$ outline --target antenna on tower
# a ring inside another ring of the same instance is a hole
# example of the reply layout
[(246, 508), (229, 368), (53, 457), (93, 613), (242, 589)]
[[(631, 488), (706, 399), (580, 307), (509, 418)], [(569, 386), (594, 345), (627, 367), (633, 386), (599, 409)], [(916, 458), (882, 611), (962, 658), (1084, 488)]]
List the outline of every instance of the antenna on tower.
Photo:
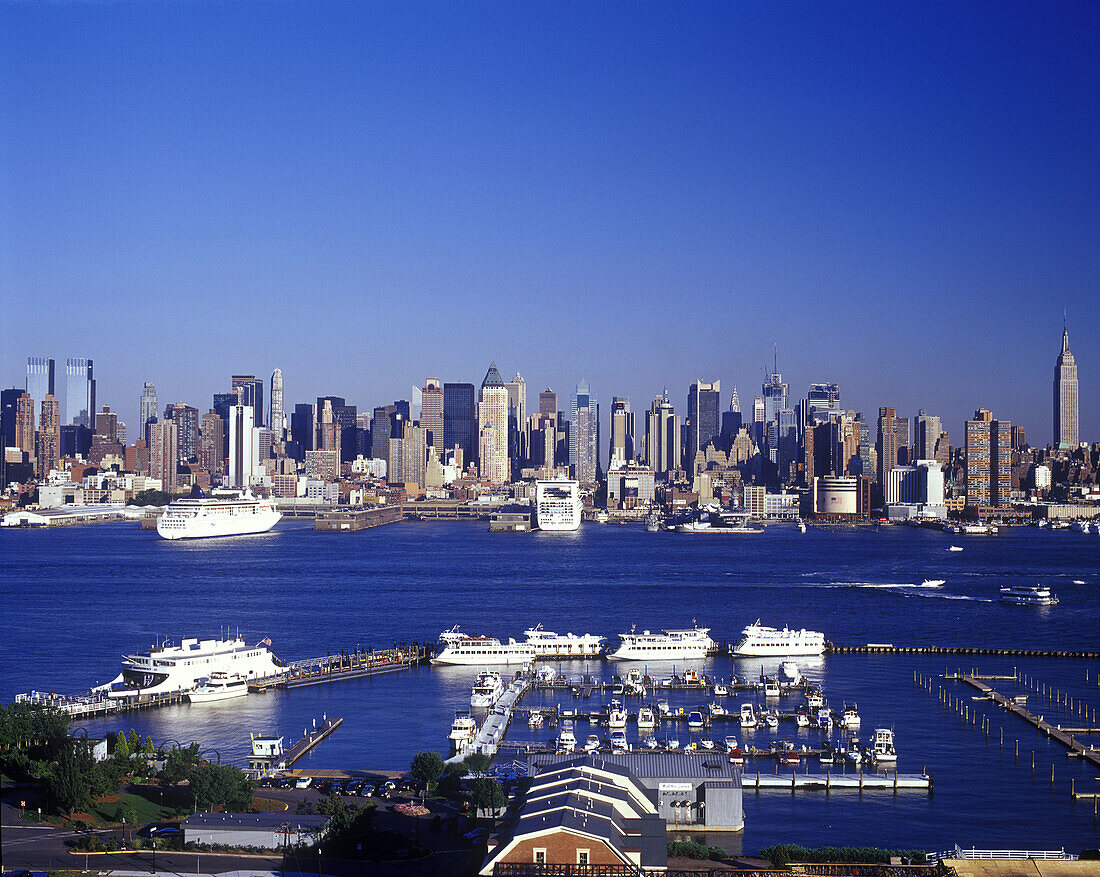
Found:
[(777, 343), (773, 341), (773, 374), (777, 373)]

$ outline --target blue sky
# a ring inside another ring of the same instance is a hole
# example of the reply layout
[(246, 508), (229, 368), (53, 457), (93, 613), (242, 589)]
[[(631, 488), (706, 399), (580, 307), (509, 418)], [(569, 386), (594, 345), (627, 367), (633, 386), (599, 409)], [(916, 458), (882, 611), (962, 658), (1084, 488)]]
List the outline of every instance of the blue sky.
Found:
[(1065, 307), (1081, 375), (1082, 439), (1100, 440), (1100, 64), (1100, 7), (1085, 3), (785, 3), (591, 4), (347, 2), (13, 2), (0, 5), (0, 382), (21, 386), (28, 355), (93, 357), (100, 397), (133, 424), (143, 380), (154, 380), (162, 402), (186, 401), (205, 410), (233, 373), (284, 371), (288, 404), (334, 393), (366, 409), (402, 396), (426, 377), (480, 382), (490, 361), (528, 380), (530, 405), (547, 384), (564, 397), (586, 376), (602, 402), (627, 394), (639, 411), (666, 385), (681, 414), (691, 379), (722, 379), (724, 405), (734, 384), (749, 405), (777, 343), (780, 370), (799, 395), (812, 380), (838, 381), (845, 405), (872, 413), (880, 404), (939, 413), (954, 436), (979, 404), (1026, 427), (1032, 441), (1049, 442), (1052, 374)]

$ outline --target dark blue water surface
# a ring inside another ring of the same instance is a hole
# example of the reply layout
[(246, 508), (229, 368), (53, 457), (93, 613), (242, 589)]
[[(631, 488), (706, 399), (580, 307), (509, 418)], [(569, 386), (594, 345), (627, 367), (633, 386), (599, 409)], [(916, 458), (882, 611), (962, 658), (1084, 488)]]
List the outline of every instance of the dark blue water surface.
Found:
[[(276, 653), (287, 660), (408, 641), (433, 641), (450, 626), (519, 639), (531, 625), (615, 638), (627, 630), (706, 624), (718, 640), (731, 641), (751, 621), (818, 629), (838, 645), (878, 642), (1100, 651), (1100, 537), (1022, 528), (991, 537), (969, 537), (907, 527), (849, 530), (771, 528), (760, 536), (710, 537), (646, 533), (641, 527), (586, 525), (576, 534), (493, 535), (474, 522), (405, 523), (352, 534), (318, 534), (302, 523), (285, 522), (269, 535), (172, 544), (129, 524), (1, 533), (0, 700), (31, 690), (75, 693), (116, 676), (122, 653), (145, 650), (157, 637), (214, 636), (227, 624), (253, 642), (269, 635)], [(745, 833), (721, 838), (725, 846), (751, 852), (773, 842), (882, 844), (941, 849), (955, 843), (997, 848), (1100, 847), (1092, 803), (1070, 801), (1071, 778), (1079, 791), (1100, 789), (1100, 770), (1071, 758), (1019, 721), (981, 703), (971, 705), (992, 719), (989, 739), (913, 684), (913, 673), (932, 675), (960, 667), (992, 674), (1028, 673), (1100, 711), (1099, 662), (1073, 659), (838, 655), (804, 664), (807, 676), (822, 683), (830, 706), (858, 702), (865, 740), (877, 726), (894, 728), (902, 773), (927, 769), (935, 775), (935, 794), (748, 792)], [(402, 770), (421, 748), (444, 750), (453, 710), (466, 707), (476, 668), (421, 668), (385, 676), (260, 695), (221, 704), (174, 707), (85, 723), (90, 735), (131, 724), (155, 740), (199, 741), (226, 760), (243, 765), (250, 731), (276, 732), (296, 739), (315, 717), (341, 715), (346, 723), (299, 766)], [(996, 603), (1000, 586), (1049, 583), (1062, 602), (1046, 610)], [(713, 658), (704, 669), (718, 675), (757, 675), (761, 664)], [(813, 746), (820, 739), (816, 731), (798, 732), (788, 723), (773, 736)], [(1044, 703), (1038, 711), (1067, 725), (1093, 723)], [(545, 739), (556, 732), (514, 724), (511, 740)], [(672, 706), (699, 707), (702, 697), (678, 693)], [(942, 683), (968, 703), (972, 692), (955, 683)], [(750, 743), (766, 745), (773, 735), (759, 730)], [(712, 736), (742, 735), (734, 725)], [(583, 673), (584, 665), (564, 665), (565, 673)], [(929, 579), (945, 579), (942, 587), (921, 587)], [(592, 710), (598, 701), (568, 703)]]

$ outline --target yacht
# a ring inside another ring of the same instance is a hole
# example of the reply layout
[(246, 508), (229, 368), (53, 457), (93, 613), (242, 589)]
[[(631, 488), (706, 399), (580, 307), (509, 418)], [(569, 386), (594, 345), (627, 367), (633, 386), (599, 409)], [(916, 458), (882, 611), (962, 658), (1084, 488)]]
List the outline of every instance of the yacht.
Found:
[(657, 726), (656, 718), (653, 709), (648, 706), (643, 706), (639, 709), (637, 721), (639, 729), (649, 728), (651, 729)]
[(741, 704), (740, 711), (740, 724), (742, 728), (755, 728), (757, 724), (757, 720), (752, 703)]
[(188, 693), (188, 700), (192, 703), (206, 703), (220, 701), (243, 696), (248, 694), (247, 680), (239, 676), (232, 676), (222, 671), (214, 671), (204, 684)]
[(689, 713), (688, 720), (688, 729), (694, 731), (702, 730), (704, 727), (704, 719), (701, 711), (697, 710), (693, 710)]
[(781, 693), (778, 682), (772, 677), (765, 677), (763, 681), (763, 686), (765, 698), (778, 698)]
[(457, 712), (448, 736), (456, 752), (460, 752), (475, 739), (477, 728), (476, 722), (467, 712)]
[(569, 532), (578, 530), (581, 524), (582, 504), (578, 482), (560, 477), (549, 480), (537, 480), (536, 485), (536, 516), (540, 530), (548, 532)]
[(472, 665), (481, 665), (525, 663), (535, 660), (535, 648), (528, 643), (517, 643), (513, 638), (503, 645), (499, 639), (485, 636), (473, 636), (459, 632), (458, 624), (455, 627), (440, 634), (440, 642), (444, 643), (444, 648), (431, 661), (435, 664)]
[(877, 764), (896, 764), (897, 756), (894, 746), (894, 738), (893, 731), (889, 729), (876, 729), (873, 736), (871, 756), (873, 762)]
[(472, 709), (485, 709), (492, 708), (504, 691), (504, 685), (500, 674), (493, 671), (484, 671), (479, 674), (475, 683), (472, 688), (470, 703)]
[(163, 538), (171, 540), (266, 533), (283, 517), (271, 499), (253, 497), (249, 491), (216, 491), (214, 497), (208, 498), (197, 488), (191, 497), (172, 501), (157, 520), (157, 532)]
[(627, 751), (628, 747), (627, 739), (624, 731), (620, 730), (613, 730), (610, 735), (611, 752), (623, 752)]
[(593, 753), (598, 752), (601, 744), (599, 736), (594, 734), (588, 736), (584, 746), (584, 751), (587, 753)]
[(823, 694), (817, 688), (806, 693), (806, 706), (811, 710), (819, 710), (824, 704)]
[(780, 629), (764, 626), (758, 621), (745, 627), (742, 632), (743, 637), (734, 650), (734, 654), (740, 656), (778, 656), (821, 655), (824, 651), (824, 638), (823, 633), (805, 630), (793, 630), (786, 627)]
[(850, 706), (846, 706), (840, 723), (843, 728), (850, 730), (859, 729), (861, 720), (855, 705)]
[(803, 677), (797, 665), (794, 661), (785, 661), (780, 664), (778, 672), (778, 677), (781, 682), (792, 685), (799, 685), (802, 681)]
[(1053, 594), (1048, 586), (1038, 584), (1034, 586), (1008, 586), (1000, 589), (1000, 602), (1014, 604), (1047, 606), (1059, 603), (1057, 596)]
[(620, 647), (607, 656), (611, 660), (683, 661), (703, 659), (711, 652), (717, 649), (717, 644), (709, 635), (709, 628), (695, 628), (690, 629), (666, 630), (655, 634), (646, 629), (641, 634), (633, 632), (620, 634)]
[(831, 710), (827, 707), (823, 706), (818, 710), (817, 717), (818, 727), (824, 731), (828, 732), (832, 727), (833, 723)]
[(573, 752), (577, 744), (572, 722), (566, 721), (563, 726), (558, 738), (558, 748), (563, 751), (568, 752)]
[(148, 654), (129, 655), (123, 657), (121, 674), (111, 681), (92, 690), (105, 693), (112, 698), (120, 698), (190, 691), (217, 673), (247, 681), (282, 675), (284, 671), (268, 648), (270, 638), (250, 647), (239, 635), (222, 639), (185, 638), (176, 646), (166, 640), (151, 647)]
[(564, 635), (545, 630), (539, 624), (534, 627), (526, 630), (527, 644), (533, 647), (536, 658), (556, 658), (567, 659), (600, 656), (604, 650), (604, 637), (588, 634), (578, 636), (570, 632)]
[(613, 701), (609, 714), (608, 723), (610, 729), (622, 729), (626, 727), (627, 720), (628, 716), (627, 712), (618, 701)]

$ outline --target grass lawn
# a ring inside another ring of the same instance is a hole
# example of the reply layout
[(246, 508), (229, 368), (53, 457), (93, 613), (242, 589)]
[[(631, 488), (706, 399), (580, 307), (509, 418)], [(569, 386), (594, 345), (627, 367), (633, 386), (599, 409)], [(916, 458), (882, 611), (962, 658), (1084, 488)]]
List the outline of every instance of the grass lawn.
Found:
[(177, 813), (176, 808), (162, 805), (139, 794), (125, 793), (123, 794), (106, 796), (106, 800), (101, 800), (92, 805), (90, 812), (97, 822), (115, 824), (119, 822), (119, 810), (125, 803), (133, 809), (136, 816), (135, 824), (140, 826), (148, 823), (165, 821), (174, 818)]

